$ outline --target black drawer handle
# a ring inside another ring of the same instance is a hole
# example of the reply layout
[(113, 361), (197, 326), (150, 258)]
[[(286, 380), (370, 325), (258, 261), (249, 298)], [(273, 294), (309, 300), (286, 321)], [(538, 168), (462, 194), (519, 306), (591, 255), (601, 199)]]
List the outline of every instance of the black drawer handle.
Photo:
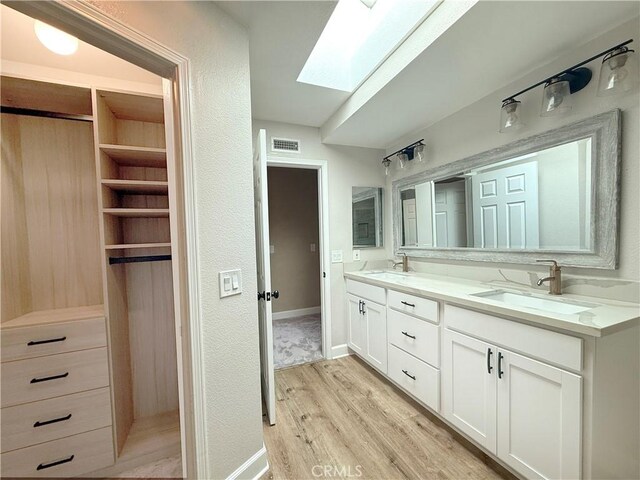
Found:
[(504, 373), (504, 372), (502, 369), (502, 361), (504, 357), (501, 352), (498, 352), (498, 378), (500, 378), (501, 379)]
[(487, 370), (490, 375), (493, 369), (493, 368), (491, 364), (491, 358), (493, 353), (491, 348), (488, 348), (487, 355)]
[(404, 331), (400, 332), (407, 337), (408, 337), (415, 340), (416, 338), (416, 336), (408, 334), (408, 333)]
[(27, 346), (32, 346), (45, 344), (59, 342), (65, 341), (67, 337), (63, 335), (63, 337), (56, 338), (44, 340), (30, 341), (27, 344)]
[(55, 423), (69, 420), (72, 416), (72, 414), (68, 414), (68, 415), (54, 419), (45, 421), (36, 421), (33, 426), (34, 428), (48, 425), (53, 424)]
[(47, 377), (36, 378), (34, 378), (29, 382), (32, 384), (48, 381), (64, 378), (66, 378), (69, 374), (69, 372), (64, 372), (66, 373)]
[(416, 377), (410, 374), (409, 374), (407, 370), (402, 370), (403, 373), (407, 376), (414, 380), (416, 380)]
[(38, 471), (56, 466), (73, 461), (75, 455), (72, 455), (68, 457), (63, 459), (48, 463), (42, 463), (37, 466)]
[(415, 304), (412, 304), (405, 301), (401, 301), (402, 304), (410, 307), (415, 308)]

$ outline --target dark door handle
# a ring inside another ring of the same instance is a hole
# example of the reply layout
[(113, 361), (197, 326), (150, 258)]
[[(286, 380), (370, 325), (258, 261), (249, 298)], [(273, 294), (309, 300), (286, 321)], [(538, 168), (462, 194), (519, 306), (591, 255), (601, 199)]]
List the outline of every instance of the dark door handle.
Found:
[(32, 384), (37, 383), (59, 379), (66, 378), (69, 374), (69, 372), (65, 372), (64, 374), (55, 375), (47, 377), (35, 378), (31, 379), (30, 383)]
[(502, 378), (502, 377), (504, 373), (502, 369), (502, 361), (504, 357), (501, 352), (498, 352), (498, 378)]
[(70, 462), (74, 459), (74, 455), (72, 455), (68, 457), (63, 459), (48, 463), (40, 463), (36, 468), (38, 471), (60, 465), (66, 463)]
[(400, 332), (407, 337), (412, 338), (410, 339), (415, 339), (417, 338), (413, 335), (411, 335), (404, 331)]
[(402, 372), (407, 376), (414, 380), (416, 380), (416, 377), (408, 373), (408, 371), (403, 369)]
[(490, 375), (493, 369), (493, 368), (491, 364), (491, 358), (493, 353), (491, 348), (488, 348), (487, 353), (487, 370)]
[(407, 306), (415, 308), (415, 304), (412, 304), (405, 301), (401, 301), (402, 304)]
[(61, 417), (45, 421), (36, 421), (33, 426), (34, 428), (52, 424), (60, 422), (69, 420), (72, 416), (72, 414), (68, 414), (68, 415)]
[(263, 292), (258, 292), (257, 297), (258, 297), (258, 301), (266, 298), (264, 290)]
[(65, 341), (67, 337), (63, 335), (63, 337), (56, 338), (44, 340), (30, 341), (27, 344), (27, 346), (32, 346), (51, 343), (60, 342)]
[(280, 294), (278, 290), (276, 290), (272, 292), (272, 296), (274, 299), (278, 299)]

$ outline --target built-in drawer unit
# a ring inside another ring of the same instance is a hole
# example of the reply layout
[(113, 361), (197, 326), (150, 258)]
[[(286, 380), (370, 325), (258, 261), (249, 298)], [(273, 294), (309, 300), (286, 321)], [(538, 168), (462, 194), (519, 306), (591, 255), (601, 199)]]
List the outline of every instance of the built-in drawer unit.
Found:
[(413, 315), (431, 322), (438, 323), (438, 302), (420, 297), (392, 290), (388, 290), (388, 306), (393, 309), (401, 312)]
[(440, 366), (440, 326), (431, 323), (421, 319), (393, 310), (389, 309), (387, 315), (387, 336), (390, 343), (437, 368)]
[(84, 320), (62, 323), (55, 323), (14, 328), (3, 329), (1, 337), (2, 352), (1, 356), (2, 362), (12, 361), (106, 346), (106, 330), (104, 318), (93, 318)]
[(388, 376), (397, 384), (435, 411), (439, 411), (440, 387), (440, 383), (439, 378), (440, 374), (439, 370), (418, 359), (393, 345), (389, 345), (388, 356)]
[(346, 286), (347, 292), (361, 298), (367, 299), (382, 305), (386, 305), (386, 292), (385, 288), (351, 280), (352, 279), (347, 279)]
[(72, 477), (111, 465), (114, 460), (112, 433), (111, 427), (106, 427), (80, 434), (1, 454), (2, 465), (1, 470), (2, 477)]
[(111, 425), (111, 403), (109, 387), (98, 389), (5, 408), (2, 412), (1, 446), (2, 453), (46, 442)]
[(6, 407), (103, 387), (109, 386), (109, 377), (106, 346), (99, 348), (2, 363), (1, 367), (2, 375), (1, 383), (2, 387), (2, 408)]

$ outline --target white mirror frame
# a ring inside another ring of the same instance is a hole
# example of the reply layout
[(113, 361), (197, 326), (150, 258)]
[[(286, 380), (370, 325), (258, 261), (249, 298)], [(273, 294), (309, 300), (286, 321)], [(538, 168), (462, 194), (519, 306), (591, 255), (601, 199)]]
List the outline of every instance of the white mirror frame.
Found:
[[(524, 139), (457, 161), (431, 169), (392, 182), (392, 203), (394, 251), (396, 255), (405, 254), (411, 257), (422, 257), (438, 259), (503, 263), (532, 264), (538, 259), (553, 258), (564, 266), (610, 269), (616, 269), (618, 265), (618, 242), (621, 148), (621, 112), (617, 109), (566, 126)], [(592, 172), (591, 250), (573, 251), (542, 249), (525, 249), (517, 251), (502, 249), (413, 247), (401, 245), (402, 229), (401, 191), (412, 186), (430, 181), (438, 181), (466, 171), (584, 138), (591, 138)]]

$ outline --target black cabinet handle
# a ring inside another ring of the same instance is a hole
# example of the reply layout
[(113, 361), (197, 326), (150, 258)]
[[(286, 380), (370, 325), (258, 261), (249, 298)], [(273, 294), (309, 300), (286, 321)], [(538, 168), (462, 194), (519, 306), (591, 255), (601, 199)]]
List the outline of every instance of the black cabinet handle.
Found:
[(412, 338), (410, 339), (415, 339), (417, 338), (413, 335), (411, 335), (404, 331), (400, 332), (407, 337)]
[(359, 314), (362, 314), (362, 302), (363, 301), (359, 300)]
[(68, 457), (63, 459), (48, 463), (42, 463), (38, 465), (36, 469), (39, 471), (45, 469), (60, 465), (66, 463), (70, 462), (74, 459), (75, 455), (72, 455)]
[(362, 314), (365, 314), (366, 313), (365, 308), (366, 304), (363, 300), (362, 303)]
[(401, 301), (402, 304), (407, 306), (415, 308), (415, 304), (412, 304), (405, 301)]
[(69, 420), (72, 416), (72, 414), (68, 414), (68, 415), (50, 420), (44, 421), (36, 421), (33, 426), (34, 428), (48, 425), (60, 422)]
[(416, 380), (416, 377), (408, 373), (408, 371), (403, 369), (402, 372), (407, 376), (414, 380)]
[(491, 349), (492, 348), (488, 348), (487, 355), (487, 369), (489, 374), (491, 374), (493, 368), (491, 364), (491, 358), (493, 353)]
[(56, 338), (44, 340), (30, 341), (27, 344), (27, 346), (32, 346), (51, 343), (60, 342), (65, 341), (67, 337), (63, 335), (63, 337)]
[(29, 382), (32, 384), (37, 383), (54, 380), (64, 378), (68, 376), (70, 372), (64, 372), (66, 373), (47, 377), (36, 378), (34, 378)]
[(501, 352), (498, 352), (498, 378), (502, 378), (502, 377), (504, 373), (502, 369), (502, 361), (504, 357)]

